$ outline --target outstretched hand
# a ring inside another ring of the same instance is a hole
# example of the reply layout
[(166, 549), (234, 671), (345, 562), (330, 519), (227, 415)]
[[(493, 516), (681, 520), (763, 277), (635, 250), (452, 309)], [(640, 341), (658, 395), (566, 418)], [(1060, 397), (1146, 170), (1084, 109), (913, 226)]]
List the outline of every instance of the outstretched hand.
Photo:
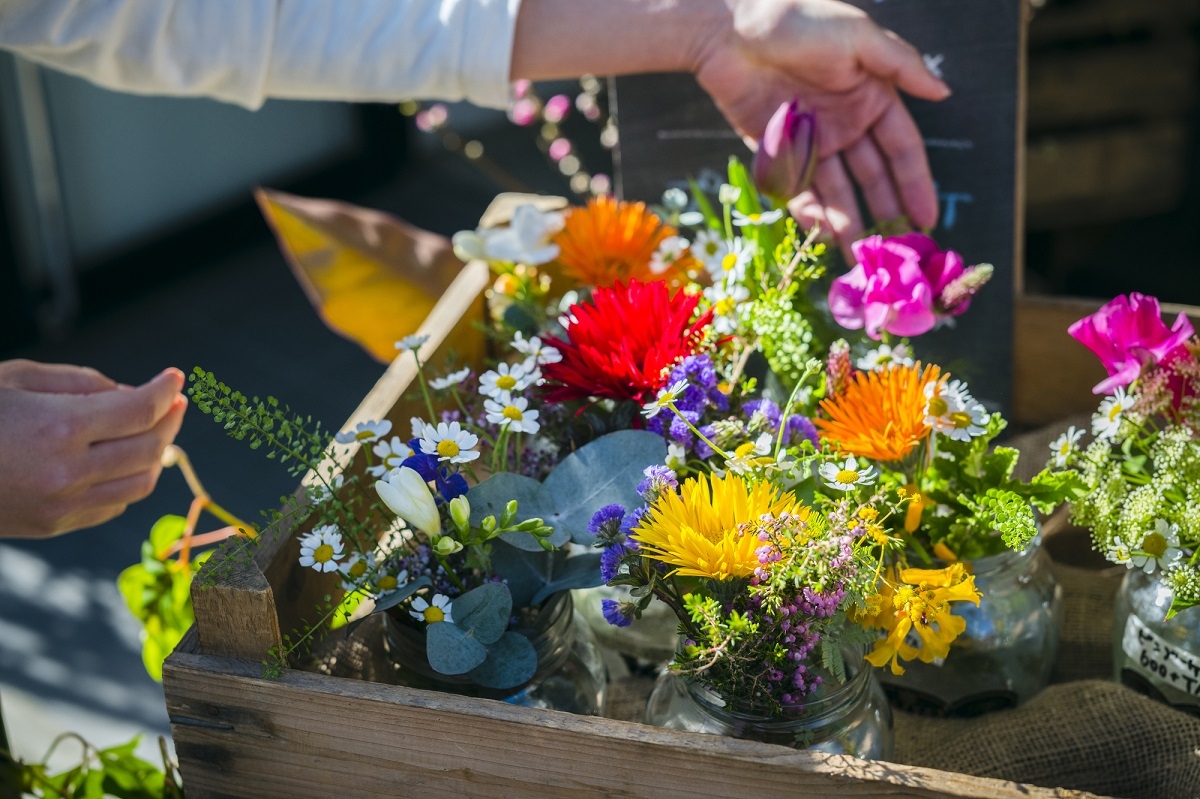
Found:
[(48, 537), (102, 523), (121, 514), (127, 505), (145, 497), (153, 490), (161, 469), (161, 454), (178, 432), (187, 402), (180, 392), (185, 378), (178, 369), (169, 369), (137, 388), (121, 386), (93, 369), (66, 365), (48, 365), (24, 360), (0, 361), (0, 537)]
[(704, 38), (693, 69), (698, 79), (734, 127), (744, 136), (759, 139), (773, 111), (793, 97), (817, 112), (819, 159), (812, 188), (795, 198), (788, 207), (802, 223), (819, 222), (838, 237), (844, 248), (864, 231), (850, 176), (861, 188), (872, 216), (880, 221), (906, 215), (915, 226), (929, 229), (937, 222), (937, 200), (922, 137), (897, 91), (933, 101), (949, 97), (949, 87), (928, 71), (919, 52), (894, 34), (877, 26), (863, 11), (837, 0), (724, 0), (732, 18)]

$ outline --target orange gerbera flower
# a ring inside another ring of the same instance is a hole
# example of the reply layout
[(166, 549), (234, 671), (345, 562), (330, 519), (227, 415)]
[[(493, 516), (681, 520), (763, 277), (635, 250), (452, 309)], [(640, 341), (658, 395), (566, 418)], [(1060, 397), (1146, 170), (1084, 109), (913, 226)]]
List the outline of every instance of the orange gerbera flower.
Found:
[(924, 389), (928, 383), (947, 379), (940, 375), (939, 367), (932, 365), (923, 368), (919, 362), (912, 366), (894, 365), (884, 370), (858, 372), (849, 379), (840, 393), (819, 403), (824, 416), (813, 421), (822, 435), (841, 453), (885, 462), (902, 461), (928, 434), (931, 428), (924, 422), (927, 400)]
[(572, 209), (567, 213), (564, 226), (554, 239), (560, 250), (558, 262), (566, 272), (582, 284), (607, 287), (619, 282), (627, 283), (632, 279), (648, 282), (667, 279), (677, 283), (695, 261), (687, 251), (664, 270), (656, 273), (651, 266), (655, 254), (663, 242), (678, 234), (674, 228), (665, 224), (641, 202), (621, 202), (606, 196), (591, 199), (586, 207)]

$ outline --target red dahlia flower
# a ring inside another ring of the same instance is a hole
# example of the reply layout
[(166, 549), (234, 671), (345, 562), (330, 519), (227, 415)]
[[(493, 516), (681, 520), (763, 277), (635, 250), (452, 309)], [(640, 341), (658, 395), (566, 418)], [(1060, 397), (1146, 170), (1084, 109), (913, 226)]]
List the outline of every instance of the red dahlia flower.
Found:
[(561, 354), (563, 360), (541, 367), (547, 382), (546, 400), (556, 402), (594, 397), (649, 402), (666, 382), (668, 369), (682, 359), (697, 352), (705, 329), (712, 319), (712, 309), (691, 321), (700, 298), (678, 290), (672, 297), (670, 288), (662, 281), (646, 283), (631, 279), (629, 284), (595, 289), (590, 303), (572, 305), (567, 315), (573, 319), (567, 329), (567, 341), (550, 339)]

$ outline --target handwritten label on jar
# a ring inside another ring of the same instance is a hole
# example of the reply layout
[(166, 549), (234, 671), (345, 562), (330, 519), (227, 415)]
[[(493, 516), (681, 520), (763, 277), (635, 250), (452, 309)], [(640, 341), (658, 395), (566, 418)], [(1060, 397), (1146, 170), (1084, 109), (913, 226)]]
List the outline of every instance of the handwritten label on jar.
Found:
[(1123, 650), (1133, 663), (1128, 665), (1154, 682), (1194, 696), (1200, 696), (1200, 656), (1179, 648), (1150, 630), (1135, 616), (1131, 615), (1127, 621), (1123, 637)]

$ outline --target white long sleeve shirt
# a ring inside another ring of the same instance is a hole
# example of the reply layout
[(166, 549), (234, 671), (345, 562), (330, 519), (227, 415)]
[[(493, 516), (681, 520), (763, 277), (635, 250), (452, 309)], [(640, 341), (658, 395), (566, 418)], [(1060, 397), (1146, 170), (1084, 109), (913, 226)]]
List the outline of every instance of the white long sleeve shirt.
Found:
[(143, 94), (202, 95), (257, 109), (267, 97), (357, 101), (394, 101), (411, 98), (467, 99), (482, 105), (502, 107), (509, 97), (509, 72), (519, 0), (0, 0), (0, 48), (58, 70), (79, 75), (111, 89)]

